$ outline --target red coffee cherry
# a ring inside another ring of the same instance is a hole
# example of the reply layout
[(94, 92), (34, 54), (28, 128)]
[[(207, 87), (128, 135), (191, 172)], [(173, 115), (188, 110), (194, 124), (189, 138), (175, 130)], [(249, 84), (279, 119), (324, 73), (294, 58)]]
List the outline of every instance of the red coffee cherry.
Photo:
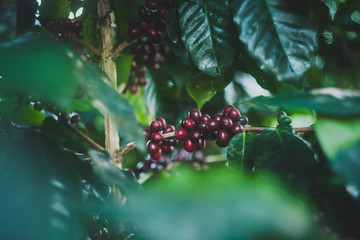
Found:
[(224, 129), (229, 129), (233, 126), (233, 122), (229, 117), (225, 116), (221, 121), (221, 127)]
[(158, 8), (159, 6), (157, 1), (155, 0), (146, 0), (145, 2), (145, 6), (149, 9), (154, 10)]
[(159, 142), (163, 140), (163, 139), (162, 135), (158, 132), (154, 132), (153, 134), (152, 132), (151, 139), (153, 142)]
[(199, 138), (201, 139), (198, 139), (196, 146), (197, 149), (199, 150), (203, 150), (205, 148), (206, 144), (206, 140), (203, 138)]
[(240, 111), (238, 109), (234, 108), (235, 109), (231, 109), (229, 112), (228, 111), (226, 115), (234, 122), (238, 121), (240, 118)]
[(196, 125), (195, 121), (192, 119), (188, 117), (189, 118), (185, 118), (182, 122), (182, 124), (183, 128), (184, 128), (189, 131), (191, 131), (195, 129)]
[(154, 154), (159, 151), (160, 147), (159, 144), (151, 141), (149, 141), (147, 145), (148, 152), (151, 154)]
[(207, 122), (211, 120), (210, 116), (208, 114), (204, 114), (203, 116), (202, 114), (201, 121)]
[(145, 129), (143, 129), (144, 138), (148, 140), (149, 140), (151, 136), (151, 132), (149, 130)]
[(233, 136), (239, 133), (242, 133), (243, 131), (243, 126), (239, 123), (234, 123), (230, 130), (231, 137), (232, 136)]
[(161, 125), (161, 129), (164, 129), (166, 126), (166, 122), (164, 118), (156, 118), (155, 120), (159, 122)]
[(233, 105), (227, 105), (223, 108), (222, 115), (225, 116), (226, 114), (227, 113), (231, 110), (235, 108), (234, 107)]
[(207, 122), (203, 121), (200, 121), (197, 126), (197, 128), (199, 132), (204, 134), (207, 130)]
[(211, 131), (217, 131), (220, 127), (220, 122), (215, 120), (210, 120), (207, 124), (207, 129)]
[(178, 140), (183, 140), (187, 139), (189, 133), (184, 128), (180, 128), (176, 131), (175, 136), (175, 138)]
[(162, 155), (162, 151), (160, 147), (157, 152), (151, 154), (151, 158), (154, 160), (159, 160), (160, 159)]
[(211, 141), (216, 139), (217, 137), (217, 132), (209, 131), (204, 134), (206, 140)]
[(221, 121), (223, 116), (219, 113), (216, 113), (215, 115), (214, 113), (213, 120), (219, 121), (220, 122)]
[(173, 137), (172, 138), (168, 138), (163, 140), (163, 144), (167, 146), (176, 146), (178, 144), (178, 140)]
[(150, 131), (153, 132), (159, 132), (162, 128), (162, 123), (156, 120), (155, 120), (151, 122), (150, 125)]
[(188, 140), (187, 138), (184, 144), (184, 149), (188, 152), (193, 152), (195, 150), (196, 146), (196, 145), (195, 143), (191, 141), (192, 140), (188, 138)]
[(162, 152), (166, 153), (164, 154), (169, 154), (173, 152), (174, 151), (174, 147), (172, 146), (163, 145), (161, 146)]
[(222, 129), (220, 129), (217, 134), (216, 144), (220, 147), (226, 147), (228, 144), (229, 140), (229, 136), (228, 132)]
[(168, 125), (164, 128), (163, 133), (165, 133), (174, 132), (175, 131), (175, 127), (172, 125)]
[(239, 123), (242, 125), (246, 125), (248, 122), (248, 118), (245, 116), (241, 116), (239, 120)]
[(162, 40), (161, 33), (157, 30), (155, 28), (149, 27), (147, 30), (147, 35), (152, 42), (157, 44), (161, 42)]
[(134, 25), (130, 26), (128, 29), (128, 33), (130, 40), (133, 40), (140, 36), (141, 30), (138, 26)]
[(201, 136), (200, 132), (195, 130), (196, 131), (193, 131), (191, 132), (189, 137), (193, 142), (197, 142), (201, 137)]
[(201, 111), (197, 109), (193, 109), (188, 113), (190, 114), (188, 114), (190, 118), (194, 120), (195, 122), (199, 122), (202, 116), (201, 112), (199, 112)]

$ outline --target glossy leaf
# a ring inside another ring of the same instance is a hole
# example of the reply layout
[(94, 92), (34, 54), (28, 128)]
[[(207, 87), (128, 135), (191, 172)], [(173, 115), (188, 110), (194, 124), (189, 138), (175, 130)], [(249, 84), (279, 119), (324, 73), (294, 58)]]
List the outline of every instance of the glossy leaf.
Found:
[(136, 94), (132, 94), (128, 92), (127, 92), (124, 96), (134, 108), (135, 110), (135, 114), (140, 124), (147, 126), (148, 126), (151, 121), (155, 118), (154, 116), (150, 114), (148, 107), (148, 105), (146, 101), (143, 88), (140, 88), (138, 92)]
[(2, 213), (0, 216), (1, 223), (0, 228), (1, 238), (8, 239), (54, 239), (58, 240), (67, 239), (82, 239), (85, 231), (82, 213), (82, 200), (79, 176), (71, 163), (76, 157), (72, 154), (66, 153), (55, 145), (33, 132), (24, 133), (22, 132), (14, 134), (8, 132), (8, 135), (1, 134), (0, 139), (0, 150), (1, 154), (0, 161), (1, 168), (0, 179), (0, 191), (3, 193), (0, 201), (0, 209)]
[(315, 125), (315, 132), (322, 148), (327, 157), (332, 160), (341, 152), (345, 151), (349, 148), (355, 145), (360, 139), (360, 122), (358, 118), (340, 119), (319, 117)]
[(131, 65), (134, 55), (132, 55), (120, 54), (118, 58), (117, 59), (116, 65), (118, 85), (119, 85), (122, 83), (126, 83), (130, 75), (131, 71)]
[(239, 39), (245, 46), (247, 51), (256, 61), (261, 70), (274, 76), (278, 81), (283, 82), (285, 81), (298, 82), (311, 67), (311, 65), (317, 45), (316, 28), (312, 19), (312, 13), (308, 6), (308, 3), (300, 0), (292, 1), (280, 0), (245, 0), (243, 1), (231, 1), (231, 9), (233, 9), (233, 19), (235, 23)]
[(177, 11), (176, 8), (171, 8), (173, 9), (169, 9), (166, 15), (166, 28), (169, 38), (174, 44), (178, 44), (181, 40), (180, 35), (181, 37), (178, 21)]
[(283, 181), (286, 181), (291, 186), (295, 186), (301, 191), (307, 191), (312, 189), (313, 185), (317, 161), (314, 151), (311, 149), (309, 144), (303, 140), (287, 130), (281, 130), (277, 128), (275, 129), (268, 129), (264, 130), (255, 136), (252, 142), (251, 153), (255, 166), (255, 172), (260, 173), (265, 171), (270, 171), (279, 175)]
[(306, 92), (290, 90), (284, 91), (272, 97), (260, 97), (251, 101), (259, 104), (263, 104), (273, 106), (277, 106), (287, 110), (294, 110), (304, 108), (315, 110), (318, 114), (323, 116), (340, 117), (353, 117), (360, 116), (360, 94), (356, 91), (347, 90), (335, 88), (323, 88)]
[(186, 1), (180, 3), (178, 8), (179, 26), (181, 33), (181, 38), (195, 65), (203, 72), (214, 77), (218, 76), (223, 76), (226, 69), (232, 65), (234, 54), (234, 48), (232, 43), (234, 38), (234, 34), (232, 22), (230, 16), (229, 2), (225, 1), (219, 2), (214, 0)]
[[(163, 240), (172, 239), (176, 240), (181, 239), (193, 240), (204, 239), (210, 240), (217, 239), (250, 239), (254, 240), (261, 239), (311, 239), (311, 221), (307, 210), (288, 197), (277, 191), (274, 182), (262, 183), (239, 177), (234, 171), (232, 175), (228, 172), (214, 170), (199, 173), (188, 171), (179, 171), (171, 177), (163, 177), (147, 186), (146, 190), (133, 198), (124, 209), (128, 217), (136, 223), (141, 223), (150, 239)], [(118, 214), (124, 215), (123, 211)]]
[(241, 133), (234, 136), (230, 141), (227, 148), (227, 155), (228, 163), (229, 167), (232, 167), (238, 169), (243, 172), (244, 168), (247, 171), (251, 171), (254, 165), (253, 160), (252, 160), (250, 151), (251, 149), (251, 142), (253, 138), (251, 135)]

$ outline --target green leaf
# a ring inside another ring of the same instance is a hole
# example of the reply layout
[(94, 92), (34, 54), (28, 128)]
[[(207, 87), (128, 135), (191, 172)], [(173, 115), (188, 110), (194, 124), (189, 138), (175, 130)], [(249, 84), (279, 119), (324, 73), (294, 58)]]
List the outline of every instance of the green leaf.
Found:
[(335, 157), (333, 162), (331, 163), (332, 169), (341, 174), (342, 174), (345, 179), (346, 183), (350, 185), (355, 185), (359, 190), (360, 186), (360, 174), (359, 176), (360, 168), (360, 139), (356, 144), (351, 147), (346, 149), (346, 150), (339, 152)]
[(324, 88), (307, 92), (290, 90), (284, 91), (272, 97), (259, 97), (251, 101), (259, 104), (277, 106), (287, 110), (294, 110), (304, 108), (315, 110), (320, 115), (334, 117), (353, 117), (360, 116), (360, 92), (335, 88)]
[(68, 17), (71, 9), (71, 1), (67, 0), (42, 0), (41, 5), (39, 9), (40, 13), (43, 17), (47, 17), (55, 21), (59, 20), (60, 18), (64, 18)]
[(129, 22), (133, 16), (137, 16), (138, 15), (138, 11), (137, 10), (140, 5), (144, 6), (144, 0), (137, 1), (129, 0), (115, 0), (114, 3), (115, 9), (114, 13), (117, 27), (118, 35), (121, 36), (127, 36), (127, 30), (129, 26)]
[(33, 132), (22, 132), (13, 134), (8, 131), (6, 135), (3, 128), (0, 137), (0, 166), (1, 170), (0, 177), (0, 190), (2, 193), (0, 208), (1, 214), (0, 219), (2, 223), (0, 226), (1, 237), (5, 239), (52, 239), (56, 240), (69, 239), (83, 239), (85, 232), (84, 216), (82, 216), (82, 200), (80, 182), (79, 176), (71, 162), (77, 158), (72, 154), (67, 153), (50, 142)]
[[(99, 49), (101, 45), (100, 32), (99, 33), (98, 22), (98, 17), (95, 13), (91, 13), (86, 16), (86, 17), (84, 21), (84, 26), (82, 31), (83, 37), (83, 41)], [(86, 53), (87, 53), (91, 56), (95, 56), (93, 52), (87, 49), (85, 49)]]
[(360, 122), (358, 118), (350, 119), (339, 119), (331, 118), (319, 117), (315, 125), (315, 132), (322, 148), (327, 157), (331, 160), (334, 160), (337, 154), (355, 145), (360, 139)]
[(131, 71), (131, 64), (134, 57), (134, 55), (130, 55), (120, 54), (118, 58), (117, 59), (116, 65), (118, 84), (119, 85), (122, 83), (126, 83), (130, 75)]
[(44, 114), (38, 111), (34, 110), (33, 106), (32, 106), (28, 104), (17, 104), (18, 100), (13, 98), (12, 99), (8, 99), (0, 100), (0, 117), (4, 117), (13, 122), (20, 125), (35, 126), (41, 126), (45, 118)]
[(281, 130), (277, 128), (275, 129), (267, 129), (262, 131), (254, 137), (251, 147), (251, 153), (255, 166), (255, 172), (261, 173), (265, 171), (270, 171), (279, 175), (282, 180), (287, 182), (290, 186), (294, 186), (303, 191), (307, 191), (312, 189), (315, 175), (315, 168), (317, 164), (317, 159), (314, 151), (311, 149), (309, 144), (300, 138), (286, 130)]
[(180, 42), (181, 36), (179, 26), (177, 13), (177, 9), (175, 8), (171, 8), (173, 9), (169, 9), (166, 15), (166, 28), (169, 38), (174, 44), (178, 44)]
[(89, 155), (94, 163), (93, 168), (96, 175), (100, 178), (106, 183), (110, 185), (114, 185), (120, 189), (128, 194), (131, 194), (138, 190), (140, 185), (138, 184), (136, 179), (134, 175), (128, 171), (122, 170), (115, 166), (112, 161), (110, 157), (107, 153), (93, 150), (89, 150)]
[(241, 133), (243, 134), (238, 134), (233, 137), (230, 141), (227, 148), (227, 155), (228, 163), (229, 167), (233, 167), (240, 170), (241, 172), (245, 168), (246, 171), (251, 171), (254, 165), (250, 152), (249, 152), (251, 148), (251, 142), (253, 138), (251, 135), (245, 134)]
[(210, 240), (223, 239), (313, 239), (311, 235), (312, 221), (308, 212), (304, 206), (277, 190), (276, 183), (271, 181), (265, 182), (258, 182), (238, 176), (235, 172), (229, 172), (212, 170), (204, 172), (180, 171), (169, 177), (164, 176), (146, 187), (146, 191), (135, 196), (119, 214), (127, 216), (136, 224), (141, 223), (150, 239), (162, 240), (169, 239), (178, 240), (182, 239), (193, 240), (205, 239)]
[(120, 135), (126, 141), (136, 141), (139, 148), (143, 150), (145, 148), (144, 139), (140, 128), (134, 119), (136, 119), (133, 109), (130, 104), (111, 87), (107, 84), (108, 78), (103, 72), (92, 65), (82, 60), (78, 53), (59, 41), (55, 41), (43, 36), (36, 36), (30, 35), (8, 44), (0, 53), (0, 86), (1, 91), (8, 93), (14, 93), (27, 96), (30, 95), (36, 99), (46, 103), (55, 104), (62, 111), (68, 111), (72, 109), (73, 97), (79, 85), (82, 86), (96, 108), (104, 115), (111, 117), (117, 124)]
[(190, 54), (192, 60), (197, 67), (203, 72), (211, 76), (216, 77), (223, 76), (226, 69), (232, 65), (234, 54), (234, 49), (233, 45), (234, 33), (233, 25), (230, 16), (230, 9), (228, 0), (220, 2), (213, 0), (199, 0), (197, 1), (181, 2), (178, 7), (179, 23), (181, 34), (181, 38), (184, 43), (186, 48)]
[(261, 70), (274, 76), (277, 80), (281, 82), (285, 81), (298, 82), (311, 67), (311, 65), (317, 45), (316, 28), (312, 19), (312, 14), (308, 6), (308, 3), (300, 0), (293, 1), (279, 0), (245, 0), (243, 1), (231, 1), (231, 9), (233, 9), (233, 19), (237, 29), (238, 37), (245, 47), (248, 52), (256, 61)]
[(124, 96), (134, 108), (135, 110), (135, 114), (140, 124), (147, 126), (148, 126), (150, 122), (154, 119), (154, 116), (150, 114), (147, 103), (145, 98), (144, 91), (141, 87), (138, 92), (136, 94), (132, 94), (128, 92), (124, 95)]
[(223, 90), (224, 87), (222, 79), (218, 78), (211, 77), (202, 73), (200, 73), (193, 76), (186, 81), (186, 89), (189, 95), (196, 101), (197, 105), (198, 108), (201, 109), (203, 105), (213, 97), (214, 97), (217, 92)]

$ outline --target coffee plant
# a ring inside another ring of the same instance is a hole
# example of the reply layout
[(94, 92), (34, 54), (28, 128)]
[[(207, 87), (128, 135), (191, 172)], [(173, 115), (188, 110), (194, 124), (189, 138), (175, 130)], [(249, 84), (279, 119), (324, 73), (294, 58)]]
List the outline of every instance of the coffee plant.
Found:
[(289, 239), (360, 239), (360, 1), (356, 0), (119, 0), (0, 0), (0, 239), (132, 239), (136, 240)]

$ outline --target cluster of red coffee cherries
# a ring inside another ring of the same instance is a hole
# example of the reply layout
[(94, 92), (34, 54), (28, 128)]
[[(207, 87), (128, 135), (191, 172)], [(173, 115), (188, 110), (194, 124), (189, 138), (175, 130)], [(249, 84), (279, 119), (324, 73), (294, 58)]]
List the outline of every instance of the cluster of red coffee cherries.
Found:
[(161, 157), (163, 152), (164, 153), (169, 154), (173, 152), (174, 150), (174, 145), (175, 147), (178, 143), (178, 142), (175, 137), (166, 138), (166, 139), (163, 138), (163, 134), (173, 132), (175, 131), (175, 127), (172, 125), (166, 125), (166, 122), (164, 118), (158, 118), (156, 119), (150, 123), (150, 128), (149, 130), (145, 129), (144, 132), (145, 137), (148, 141), (147, 146), (148, 152), (150, 153), (151, 159), (155, 160), (159, 160)]
[[(158, 118), (151, 122), (149, 130), (144, 130), (144, 134), (148, 141), (147, 148), (152, 160), (159, 160), (163, 153), (172, 153), (174, 150), (174, 146), (178, 145), (178, 141), (184, 141), (184, 149), (188, 152), (192, 152), (196, 150), (203, 150), (206, 145), (206, 141), (216, 140), (217, 147), (226, 147), (232, 137), (239, 133), (243, 132), (244, 127), (248, 122), (247, 116), (241, 116), (240, 111), (232, 105), (226, 105), (221, 113), (216, 113), (212, 118), (207, 114), (203, 114), (197, 109), (193, 109), (189, 112), (187, 117), (181, 121), (181, 127), (175, 131), (175, 127), (172, 125), (166, 125), (164, 118)], [(172, 132), (175, 133), (168, 138), (164, 138), (163, 134)]]
[(169, 48), (160, 44), (162, 40), (161, 32), (163, 31), (165, 24), (164, 19), (168, 9), (175, 7), (175, 0), (145, 0), (145, 6), (138, 7), (138, 12), (139, 16), (132, 19), (129, 24), (128, 33), (130, 41), (137, 40), (131, 49), (131, 53), (135, 55), (132, 65), (132, 72), (128, 80), (127, 90), (128, 88), (131, 94), (137, 94), (139, 87), (147, 85), (148, 80), (142, 70), (144, 68), (149, 67), (159, 69), (161, 64), (164, 63), (165, 56), (169, 49)]
[(48, 28), (54, 35), (57, 39), (58, 38), (66, 40), (72, 36), (80, 39), (82, 36), (83, 22), (80, 20), (73, 21), (69, 18), (65, 18), (59, 23), (57, 23), (53, 21), (49, 21), (43, 20), (42, 24)]

